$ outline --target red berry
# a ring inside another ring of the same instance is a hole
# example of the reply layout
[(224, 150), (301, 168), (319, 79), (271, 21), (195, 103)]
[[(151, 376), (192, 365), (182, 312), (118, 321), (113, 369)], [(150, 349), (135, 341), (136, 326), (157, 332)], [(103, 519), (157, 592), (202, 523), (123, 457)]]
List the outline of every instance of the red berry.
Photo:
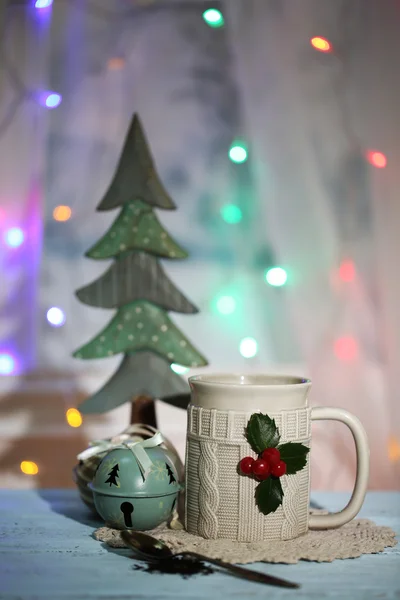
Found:
[(280, 460), (277, 465), (272, 466), (271, 470), (271, 474), (276, 477), (280, 477), (286, 473), (287, 469), (286, 463), (284, 461)]
[(271, 467), (278, 464), (280, 460), (280, 451), (276, 448), (271, 447), (264, 450), (261, 455), (263, 459), (267, 460)]
[(268, 478), (270, 474), (270, 467), (267, 461), (262, 458), (255, 460), (252, 466), (252, 471), (255, 476), (260, 480), (264, 480)]
[(254, 458), (250, 457), (244, 457), (240, 462), (240, 469), (243, 473), (248, 475), (252, 473), (252, 467), (254, 462), (255, 462)]

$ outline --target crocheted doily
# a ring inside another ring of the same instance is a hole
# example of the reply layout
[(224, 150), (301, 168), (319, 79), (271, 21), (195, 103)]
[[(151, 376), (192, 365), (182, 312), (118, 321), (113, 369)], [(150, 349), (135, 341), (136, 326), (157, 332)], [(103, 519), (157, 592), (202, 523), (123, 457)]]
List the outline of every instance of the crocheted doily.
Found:
[[(164, 541), (171, 549), (175, 553), (186, 551), (193, 551), (212, 558), (218, 558), (230, 563), (236, 563), (243, 564), (255, 562), (281, 563), (292, 564), (302, 560), (321, 562), (331, 562), (336, 559), (354, 558), (362, 555), (381, 552), (387, 547), (392, 547), (396, 545), (395, 533), (390, 527), (378, 526), (368, 519), (356, 519), (340, 528), (331, 530), (311, 531), (296, 539), (285, 541), (271, 541), (243, 543), (220, 539), (214, 540), (207, 540), (188, 533), (182, 529), (171, 529), (164, 525), (150, 532), (155, 537)], [(94, 538), (114, 548), (126, 548), (118, 530), (102, 527), (94, 532)]]

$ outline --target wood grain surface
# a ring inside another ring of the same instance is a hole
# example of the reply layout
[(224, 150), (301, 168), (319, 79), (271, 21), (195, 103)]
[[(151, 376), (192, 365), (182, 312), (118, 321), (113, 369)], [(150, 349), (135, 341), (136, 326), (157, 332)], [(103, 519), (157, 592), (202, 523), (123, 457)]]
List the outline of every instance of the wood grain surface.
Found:
[[(0, 491), (0, 596), (2, 600), (67, 599), (121, 600), (126, 599), (179, 600), (200, 600), (208, 598), (257, 599), (292, 598), (303, 599), (343, 598), (351, 600), (400, 598), (400, 547), (390, 548), (378, 555), (365, 555), (359, 558), (320, 564), (308, 562), (291, 565), (256, 564), (252, 568), (299, 582), (302, 586), (300, 590), (289, 590), (250, 583), (220, 572), (207, 576), (198, 576), (186, 580), (174, 575), (157, 575), (133, 570), (136, 563), (129, 550), (111, 550), (92, 538), (92, 532), (99, 525), (81, 503), (75, 490), (61, 490)], [(400, 492), (369, 492), (360, 515), (400, 532)], [(345, 493), (317, 493), (312, 496), (317, 503), (331, 510), (338, 510), (343, 507), (348, 497)]]

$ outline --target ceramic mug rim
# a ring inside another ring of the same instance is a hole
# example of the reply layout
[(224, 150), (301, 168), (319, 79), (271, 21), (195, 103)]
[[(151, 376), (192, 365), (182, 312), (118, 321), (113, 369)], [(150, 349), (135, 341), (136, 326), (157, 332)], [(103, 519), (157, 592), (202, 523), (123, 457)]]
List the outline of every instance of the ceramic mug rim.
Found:
[(255, 388), (260, 389), (265, 388), (269, 390), (276, 389), (299, 389), (310, 386), (311, 379), (304, 377), (284, 374), (246, 373), (235, 374), (226, 372), (214, 373), (194, 375), (188, 378), (189, 384), (200, 385), (205, 387), (209, 387), (241, 389)]

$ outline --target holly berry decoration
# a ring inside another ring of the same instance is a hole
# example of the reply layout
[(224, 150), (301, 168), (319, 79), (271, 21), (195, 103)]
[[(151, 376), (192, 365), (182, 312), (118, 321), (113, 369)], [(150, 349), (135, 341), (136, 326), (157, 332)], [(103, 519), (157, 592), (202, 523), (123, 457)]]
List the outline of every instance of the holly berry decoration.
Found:
[(247, 475), (253, 474), (258, 480), (265, 480), (271, 475), (275, 477), (280, 477), (286, 473), (287, 469), (286, 464), (280, 457), (280, 451), (275, 448), (268, 448), (262, 452), (260, 458), (256, 460), (252, 457), (249, 456), (244, 458), (240, 461), (240, 468), (241, 472)]
[(239, 464), (240, 471), (246, 475), (252, 475), (260, 482), (256, 488), (255, 497), (259, 510), (265, 515), (275, 512), (282, 503), (284, 495), (280, 479), (284, 475), (292, 475), (303, 469), (306, 464), (309, 450), (304, 444), (292, 442), (279, 444), (280, 435), (274, 419), (265, 414), (255, 413), (250, 417), (246, 430), (246, 438), (253, 450), (258, 456), (257, 460), (249, 456), (242, 459)]
[(252, 466), (252, 473), (255, 475), (257, 479), (261, 480), (265, 480), (266, 479), (270, 476), (271, 470), (270, 466), (267, 460), (263, 459), (264, 458), (260, 458), (256, 460), (255, 460), (253, 465)]
[(271, 469), (271, 475), (277, 477), (281, 477), (281, 476), (286, 474), (287, 468), (286, 464), (284, 461), (280, 460), (277, 464), (272, 466)]
[(267, 460), (271, 466), (277, 465), (281, 460), (280, 452), (277, 448), (273, 447), (269, 447), (264, 450), (261, 455), (263, 459)]
[(240, 468), (241, 472), (247, 475), (251, 474), (252, 472), (253, 463), (255, 462), (255, 459), (251, 457), (244, 457), (240, 462)]

